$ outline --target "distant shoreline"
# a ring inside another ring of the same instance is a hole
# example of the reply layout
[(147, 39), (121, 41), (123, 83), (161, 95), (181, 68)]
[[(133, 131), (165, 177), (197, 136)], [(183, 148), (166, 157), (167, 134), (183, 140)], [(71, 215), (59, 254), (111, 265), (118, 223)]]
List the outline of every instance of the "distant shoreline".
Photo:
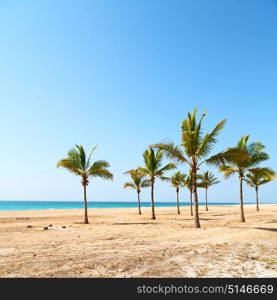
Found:
[[(83, 208), (83, 202), (79, 201), (26, 201), (20, 200), (14, 201), (10, 201), (0, 201), (0, 211), (22, 211), (45, 210), (65, 210), (70, 209), (74, 210)], [(119, 202), (114, 201), (106, 202), (95, 201), (88, 203), (88, 209), (102, 209), (125, 208), (137, 208), (137, 204), (135, 201), (131, 202)], [(165, 207), (169, 208), (172, 207), (176, 207), (176, 202), (156, 202), (155, 205), (157, 207)], [(208, 204), (211, 206), (232, 206), (239, 205), (239, 203), (221, 202), (223, 203), (212, 202)], [(141, 208), (147, 208), (151, 207), (151, 202), (141, 202)], [(188, 207), (191, 205), (187, 202), (180, 202), (180, 207)], [(262, 203), (262, 205), (271, 205), (275, 203)], [(198, 206), (203, 206), (206, 204), (201, 202)], [(253, 205), (256, 203), (244, 203), (247, 205)]]

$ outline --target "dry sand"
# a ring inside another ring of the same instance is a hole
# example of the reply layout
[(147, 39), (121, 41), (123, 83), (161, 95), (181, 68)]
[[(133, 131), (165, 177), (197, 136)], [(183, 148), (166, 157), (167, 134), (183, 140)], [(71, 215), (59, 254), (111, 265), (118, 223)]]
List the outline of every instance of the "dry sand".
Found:
[[(192, 217), (189, 217), (189, 207), (181, 207), (181, 215), (177, 215), (175, 207), (167, 208), (156, 208), (157, 221), (150, 220), (150, 208), (143, 208), (143, 215), (139, 216), (135, 208), (119, 209), (89, 209), (90, 225), (83, 225), (83, 210), (59, 210), (0, 212), (0, 277), (277, 277), (277, 205), (261, 205), (261, 211), (256, 213), (254, 205), (245, 205), (246, 224), (239, 222), (239, 206), (210, 206), (209, 212), (204, 212), (204, 207), (200, 206), (201, 229), (194, 229)], [(43, 226), (51, 225), (48, 230), (43, 230)], [(27, 229), (28, 224), (33, 227)]]

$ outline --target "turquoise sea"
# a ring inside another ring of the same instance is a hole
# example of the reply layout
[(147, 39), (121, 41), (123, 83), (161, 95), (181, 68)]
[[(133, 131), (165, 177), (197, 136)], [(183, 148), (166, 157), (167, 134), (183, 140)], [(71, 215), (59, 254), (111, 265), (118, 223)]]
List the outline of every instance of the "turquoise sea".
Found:
[[(0, 211), (4, 211), (27, 210), (38, 210), (59, 209), (76, 209), (83, 208), (83, 202), (77, 201), (18, 201), (0, 201)], [(137, 207), (137, 202), (114, 202), (88, 202), (88, 208), (128, 208)], [(155, 202), (155, 207), (176, 207), (176, 202)], [(213, 202), (208, 205), (234, 205), (239, 203), (217, 203)], [(151, 202), (141, 202), (141, 207), (151, 207)], [(189, 206), (188, 202), (180, 203), (180, 206)], [(199, 203), (199, 205), (204, 205), (204, 203)]]

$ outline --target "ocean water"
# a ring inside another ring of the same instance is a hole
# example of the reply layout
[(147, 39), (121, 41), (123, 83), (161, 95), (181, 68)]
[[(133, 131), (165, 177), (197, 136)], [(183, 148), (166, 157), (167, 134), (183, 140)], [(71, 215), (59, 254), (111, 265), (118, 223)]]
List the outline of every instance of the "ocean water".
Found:
[[(29, 210), (39, 210), (60, 209), (76, 209), (83, 208), (84, 206), (83, 202), (71, 201), (0, 201), (0, 211), (6, 211)], [(137, 202), (100, 202), (94, 201), (96, 202), (88, 202), (88, 208), (128, 208), (137, 207)], [(176, 207), (176, 202), (155, 202), (155, 207)], [(239, 203), (217, 203), (213, 202), (208, 205), (234, 205)], [(151, 202), (141, 202), (141, 207), (151, 207)], [(180, 202), (180, 206), (189, 206), (189, 202)], [(199, 203), (199, 205), (206, 205), (203, 203)]]

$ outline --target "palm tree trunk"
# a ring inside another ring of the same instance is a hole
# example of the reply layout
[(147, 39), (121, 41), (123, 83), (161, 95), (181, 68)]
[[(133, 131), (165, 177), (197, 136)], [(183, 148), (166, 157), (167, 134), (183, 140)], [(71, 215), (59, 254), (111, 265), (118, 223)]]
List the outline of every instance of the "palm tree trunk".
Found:
[(193, 185), (194, 203), (194, 227), (196, 228), (200, 228), (200, 223), (198, 209), (198, 203), (197, 186), (196, 181), (197, 175), (197, 171), (195, 166), (194, 168), (192, 168)]
[(244, 212), (243, 203), (243, 178), (244, 177), (240, 176), (240, 220), (241, 222), (245, 222)]
[(208, 189), (206, 187), (205, 191), (206, 189), (205, 197), (206, 211), (208, 211), (208, 207), (207, 196)]
[(154, 201), (154, 179), (151, 179), (151, 196), (152, 212), (152, 219), (155, 220), (156, 218), (155, 214)]
[(140, 191), (137, 191), (138, 199), (138, 205), (139, 215), (141, 215), (141, 211), (140, 198)]
[(255, 187), (256, 193), (256, 210), (259, 211), (259, 199), (258, 186)]
[(190, 192), (190, 206), (191, 216), (193, 216), (193, 209), (192, 202), (192, 198), (193, 194), (191, 189)]
[(177, 198), (177, 213), (180, 214), (179, 201), (179, 189), (177, 186), (176, 190)]
[(84, 224), (89, 224), (88, 216), (87, 211), (87, 201), (86, 188), (86, 184), (83, 184), (84, 192), (84, 207), (85, 211), (84, 220)]

